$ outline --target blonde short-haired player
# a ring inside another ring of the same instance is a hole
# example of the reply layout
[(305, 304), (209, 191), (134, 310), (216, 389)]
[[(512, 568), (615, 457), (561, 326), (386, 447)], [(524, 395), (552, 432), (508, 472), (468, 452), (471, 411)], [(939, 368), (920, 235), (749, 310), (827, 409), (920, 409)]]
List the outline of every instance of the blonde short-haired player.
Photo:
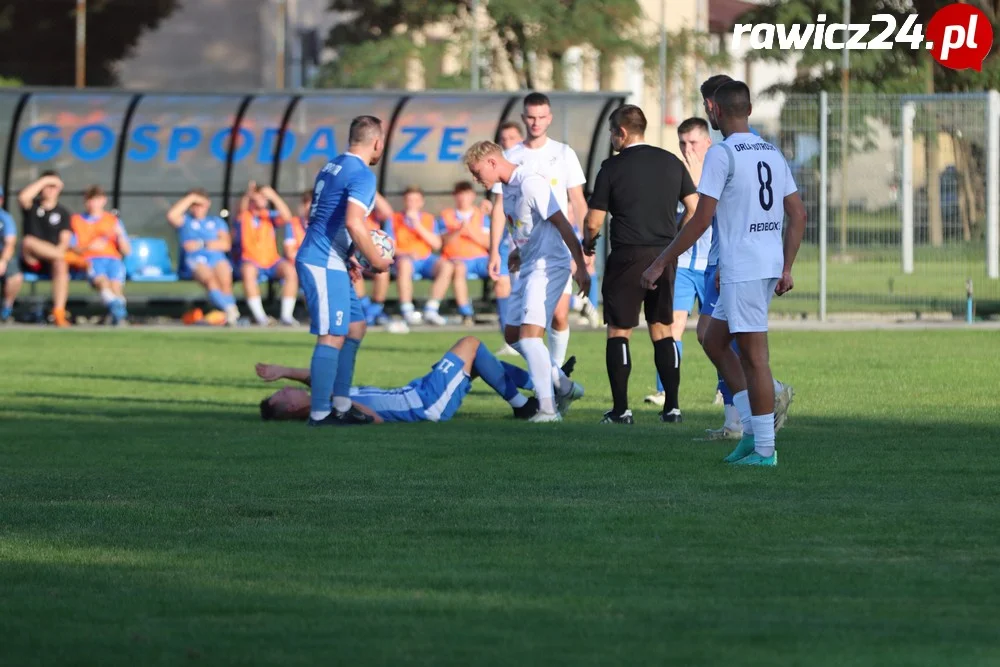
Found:
[(464, 163), (476, 180), (487, 189), (502, 182), (504, 217), (513, 243), (520, 256), (520, 273), (508, 305), (508, 333), (513, 327), (517, 332), (517, 341), (510, 341), (526, 360), (539, 404), (539, 411), (530, 421), (539, 422), (560, 421), (572, 401), (583, 396), (583, 388), (568, 378), (554, 362), (542, 339), (571, 272), (571, 260), (576, 262), (576, 281), (583, 292), (589, 288), (590, 278), (583, 260), (582, 247), (563, 211), (547, 178), (529, 167), (516, 165), (505, 158), (500, 146), (489, 141), (475, 143), (465, 154)]

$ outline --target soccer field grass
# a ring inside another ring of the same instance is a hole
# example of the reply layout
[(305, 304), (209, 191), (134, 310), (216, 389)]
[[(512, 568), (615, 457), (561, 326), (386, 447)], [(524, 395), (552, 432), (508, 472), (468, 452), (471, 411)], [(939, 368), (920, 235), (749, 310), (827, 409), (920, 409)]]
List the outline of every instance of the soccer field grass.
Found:
[[(639, 423), (631, 429), (594, 424), (609, 402), (601, 334), (575, 333), (571, 345), (587, 395), (560, 426), (514, 423), (506, 406), (479, 382), (454, 422), (335, 430), (258, 421), (257, 402), (272, 389), (254, 378), (253, 361), (308, 365), (312, 339), (305, 333), (153, 331), (0, 331), (0, 665), (342, 664), (525, 665), (997, 665), (1000, 661), (1000, 568), (998, 338), (997, 331), (889, 331), (772, 334), (772, 364), (798, 391), (786, 429), (779, 433), (780, 468), (735, 470), (718, 462), (730, 447), (692, 440), (720, 419), (711, 403), (715, 376), (689, 333), (683, 370), (683, 425), (660, 425), (653, 410), (638, 404), (652, 380), (652, 350), (637, 332), (631, 389)], [(396, 386), (424, 373), (458, 334), (372, 335), (361, 349), (357, 379)]]

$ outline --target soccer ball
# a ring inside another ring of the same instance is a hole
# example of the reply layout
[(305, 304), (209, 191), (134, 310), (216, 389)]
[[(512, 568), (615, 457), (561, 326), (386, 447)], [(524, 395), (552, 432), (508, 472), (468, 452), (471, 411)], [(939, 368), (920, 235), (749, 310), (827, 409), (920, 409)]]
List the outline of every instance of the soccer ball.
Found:
[[(372, 230), (370, 233), (371, 239), (381, 256), (385, 258), (393, 258), (395, 249), (393, 240), (382, 230)], [(360, 250), (356, 249), (354, 254), (356, 259), (364, 269), (371, 270), (371, 265)]]

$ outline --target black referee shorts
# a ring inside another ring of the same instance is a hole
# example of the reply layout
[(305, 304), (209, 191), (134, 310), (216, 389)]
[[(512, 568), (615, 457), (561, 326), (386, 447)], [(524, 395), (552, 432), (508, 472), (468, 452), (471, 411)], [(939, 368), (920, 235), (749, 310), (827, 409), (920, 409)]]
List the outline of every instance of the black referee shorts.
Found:
[(640, 283), (641, 275), (660, 254), (664, 248), (645, 246), (625, 246), (613, 249), (606, 262), (602, 288), (605, 323), (620, 330), (638, 327), (640, 308), (644, 309), (646, 323), (673, 324), (673, 298), (676, 263), (669, 267), (660, 279), (655, 290), (644, 290)]

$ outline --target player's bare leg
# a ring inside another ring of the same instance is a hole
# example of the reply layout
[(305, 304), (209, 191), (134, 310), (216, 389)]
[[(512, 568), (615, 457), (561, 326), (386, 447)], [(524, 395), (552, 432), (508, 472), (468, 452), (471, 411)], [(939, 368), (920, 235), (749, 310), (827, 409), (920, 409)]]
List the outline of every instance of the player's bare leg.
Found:
[(264, 310), (258, 282), (259, 278), (259, 271), (257, 266), (250, 262), (243, 262), (240, 269), (247, 304), (250, 309), (256, 323), (261, 326), (266, 326), (271, 322)]
[(752, 430), (754, 438), (754, 453), (765, 460), (771, 457), (775, 454), (774, 439), (774, 391), (773, 378), (769, 364), (769, 352), (766, 332), (738, 333), (736, 339), (740, 352), (740, 359), (746, 380), (751, 413)]
[[(462, 260), (452, 261), (453, 271), (453, 291), (456, 303), (461, 313), (471, 307), (469, 296), (469, 289), (467, 279), (467, 266)], [(463, 314), (463, 323), (472, 324), (475, 322), (467, 321), (467, 316)]]
[(293, 264), (287, 261), (281, 261), (278, 266), (276, 273), (277, 277), (282, 281), (282, 289), (280, 311), (280, 323), (287, 326), (295, 326), (299, 324), (294, 318), (294, 310), (298, 294), (298, 276)]
[(430, 297), (425, 305), (423, 317), (426, 322), (437, 326), (446, 325), (446, 321), (439, 313), (440, 302), (446, 293), (447, 289), (453, 278), (455, 269), (454, 264), (450, 261), (441, 258), (434, 267), (434, 281), (431, 288)]

